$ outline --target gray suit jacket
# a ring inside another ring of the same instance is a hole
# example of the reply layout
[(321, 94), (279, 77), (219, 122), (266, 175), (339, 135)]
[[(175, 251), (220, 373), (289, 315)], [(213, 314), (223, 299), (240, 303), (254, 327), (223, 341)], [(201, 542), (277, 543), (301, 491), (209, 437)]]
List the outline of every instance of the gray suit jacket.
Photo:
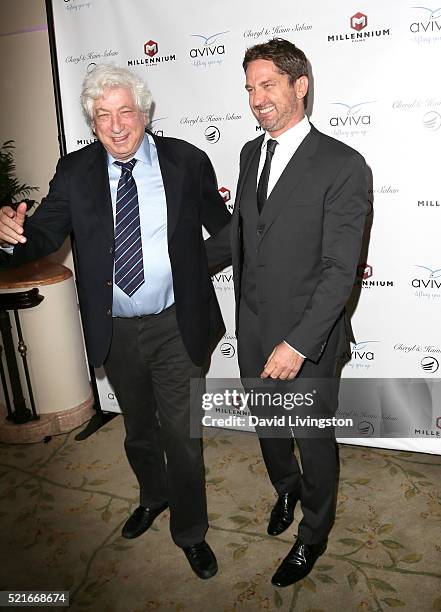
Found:
[[(344, 334), (344, 307), (352, 291), (359, 254), (368, 204), (365, 160), (359, 153), (341, 142), (327, 136), (311, 126), (311, 130), (289, 162), (271, 193), (259, 219), (257, 227), (257, 262), (256, 277), (259, 324), (264, 352), (269, 355), (275, 346), (284, 340), (315, 363), (321, 358), (335, 358), (335, 354), (341, 347), (340, 339)], [(263, 135), (243, 146), (240, 159), (240, 170), (235, 207), (231, 223), (231, 243), (236, 300), (239, 305), (242, 262), (242, 245), (240, 211), (242, 186), (255, 151), (262, 145)]]

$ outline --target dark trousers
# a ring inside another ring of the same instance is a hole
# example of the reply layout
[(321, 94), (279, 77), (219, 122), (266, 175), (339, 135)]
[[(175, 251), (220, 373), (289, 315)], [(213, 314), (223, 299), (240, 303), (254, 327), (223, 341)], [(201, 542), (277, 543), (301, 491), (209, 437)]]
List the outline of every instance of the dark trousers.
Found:
[(155, 509), (167, 501), (170, 508), (170, 530), (175, 543), (182, 547), (194, 544), (203, 540), (208, 527), (203, 456), (201, 438), (190, 438), (190, 409), (200, 410), (200, 406), (190, 406), (190, 379), (198, 379), (201, 393), (204, 382), (201, 369), (190, 360), (179, 333), (174, 305), (159, 314), (132, 318), (114, 318), (111, 350), (104, 366), (107, 375), (113, 387), (123, 415), (126, 432), (125, 447), (128, 460), (138, 480), (140, 489), (140, 504)]
[[(317, 438), (313, 430), (296, 432), (295, 428), (287, 426), (284, 431), (279, 428), (256, 427), (264, 461), (271, 481), (278, 495), (297, 490), (300, 496), (303, 518), (299, 525), (298, 535), (307, 544), (313, 544), (326, 539), (334, 521), (335, 515), (338, 461), (334, 430), (316, 430)], [(306, 390), (312, 386), (319, 389), (322, 403), (313, 409), (303, 409), (303, 415), (310, 413), (310, 416), (331, 416), (337, 410), (338, 386), (335, 377), (336, 359), (329, 359), (316, 365), (306, 361), (296, 380), (276, 383), (268, 380), (268, 387), (280, 393), (294, 393)], [(244, 387), (252, 388), (252, 379), (259, 378), (267, 359), (262, 350), (258, 325), (258, 318), (241, 299), (239, 313), (238, 336), (238, 353), (240, 372)], [(294, 454), (294, 438), (300, 452), (301, 468)], [(259, 384), (257, 389), (261, 392), (264, 388)]]

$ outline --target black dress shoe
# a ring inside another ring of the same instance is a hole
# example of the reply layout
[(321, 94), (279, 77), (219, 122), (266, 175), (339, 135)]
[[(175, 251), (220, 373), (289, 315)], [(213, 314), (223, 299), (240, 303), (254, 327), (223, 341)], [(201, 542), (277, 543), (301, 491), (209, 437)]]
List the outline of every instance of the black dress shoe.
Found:
[(183, 547), (183, 550), (189, 562), (192, 569), (199, 578), (203, 579), (207, 579), (215, 575), (218, 569), (216, 558), (210, 546), (204, 541), (188, 547)]
[(312, 569), (318, 557), (326, 550), (327, 540), (311, 545), (304, 544), (298, 537), (296, 542), (275, 573), (271, 581), (274, 586), (284, 587), (290, 585), (302, 579), (308, 575)]
[(278, 500), (272, 510), (269, 521), (267, 531), (268, 534), (274, 536), (281, 534), (292, 524), (294, 515), (295, 506), (299, 498), (297, 492), (292, 492), (280, 495), (279, 494)]
[(129, 539), (136, 538), (145, 532), (152, 524), (156, 517), (168, 507), (168, 503), (167, 502), (158, 508), (153, 509), (142, 506), (138, 506), (126, 522), (122, 529), (122, 537)]

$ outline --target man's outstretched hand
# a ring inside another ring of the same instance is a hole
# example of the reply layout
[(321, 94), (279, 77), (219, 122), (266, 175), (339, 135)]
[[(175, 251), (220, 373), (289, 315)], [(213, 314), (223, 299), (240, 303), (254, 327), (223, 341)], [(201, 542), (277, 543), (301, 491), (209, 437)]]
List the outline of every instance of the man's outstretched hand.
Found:
[(26, 242), (26, 238), (23, 234), (23, 227), (27, 210), (27, 206), (25, 202), (21, 202), (15, 210), (11, 206), (5, 205), (0, 210), (0, 242), (4, 246), (9, 245), (13, 245)]

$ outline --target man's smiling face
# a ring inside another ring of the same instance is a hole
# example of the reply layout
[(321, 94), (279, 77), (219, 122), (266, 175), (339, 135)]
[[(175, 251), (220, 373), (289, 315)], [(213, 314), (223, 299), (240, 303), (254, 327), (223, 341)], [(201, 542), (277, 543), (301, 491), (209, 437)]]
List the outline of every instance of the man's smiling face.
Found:
[(249, 63), (246, 70), (246, 90), (248, 91), (250, 108), (262, 128), (275, 138), (300, 121), (304, 115), (303, 98), (307, 92), (308, 80), (306, 76), (299, 77), (294, 84), (290, 84), (288, 75), (280, 72), (272, 61), (263, 59), (257, 59)]

